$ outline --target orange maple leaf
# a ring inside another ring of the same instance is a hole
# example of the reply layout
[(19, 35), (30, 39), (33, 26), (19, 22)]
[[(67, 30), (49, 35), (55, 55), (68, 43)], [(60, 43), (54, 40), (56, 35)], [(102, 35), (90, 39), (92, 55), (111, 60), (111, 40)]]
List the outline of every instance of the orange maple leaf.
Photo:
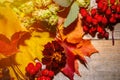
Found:
[(12, 35), (11, 39), (7, 38), (5, 35), (1, 34), (0, 35), (0, 54), (4, 55), (4, 56), (8, 57), (12, 55), (17, 53), (19, 51), (18, 48), (20, 44), (23, 44), (23, 42), (25, 39), (30, 37), (29, 33), (24, 31), (19, 31), (21, 32), (17, 32)]
[(79, 75), (81, 74), (79, 73), (78, 69), (75, 69), (75, 67), (76, 59), (80, 59), (79, 60), (86, 68), (87, 60), (86, 62), (85, 56), (88, 56), (89, 57), (94, 53), (98, 52), (91, 43), (91, 42), (92, 41), (83, 39), (84, 34), (81, 21), (80, 16), (77, 18), (79, 19), (74, 22), (68, 27), (67, 28), (63, 28), (63, 26), (62, 24), (59, 28), (59, 36), (61, 41), (59, 41), (64, 48), (67, 56), (67, 63), (65, 67), (65, 68), (62, 69), (62, 72), (66, 75), (72, 80), (73, 80), (74, 72), (75, 72)]
[(78, 43), (75, 50), (74, 48), (74, 50), (76, 54), (77, 55), (81, 56), (82, 55), (90, 57), (93, 53), (98, 52), (93, 45), (92, 45), (90, 40), (86, 40), (82, 39), (79, 43), (79, 45)]
[[(80, 17), (75, 21), (71, 24), (71, 25), (66, 28), (63, 28), (63, 24), (60, 25), (59, 23), (60, 27), (59, 28), (60, 38), (61, 36), (62, 40), (65, 40), (66, 38), (67, 42), (72, 43), (74, 44), (79, 43), (82, 38), (84, 34), (83, 27), (82, 29), (82, 25), (81, 22), (82, 24)], [(61, 21), (61, 23), (62, 23), (62, 22)]]

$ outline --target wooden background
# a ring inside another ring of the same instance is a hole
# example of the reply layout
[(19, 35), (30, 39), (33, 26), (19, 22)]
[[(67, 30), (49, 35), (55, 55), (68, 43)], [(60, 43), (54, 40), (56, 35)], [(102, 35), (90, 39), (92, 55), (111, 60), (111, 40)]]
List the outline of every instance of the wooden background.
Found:
[[(92, 58), (86, 58), (88, 62), (88, 69), (86, 69), (81, 63), (80, 66), (79, 72), (80, 70), (82, 77), (78, 76), (75, 73), (74, 80), (120, 80), (120, 23), (115, 26), (114, 35), (115, 40), (115, 44), (113, 47), (111, 37), (110, 38), (109, 40), (99, 40), (96, 38), (92, 39), (92, 43), (99, 52), (99, 53), (94, 54), (90, 57)], [(54, 77), (54, 80), (70, 80), (66, 77), (61, 73), (60, 73)], [(88, 36), (86, 37), (84, 38), (91, 38)], [(109, 35), (111, 36), (111, 34)]]

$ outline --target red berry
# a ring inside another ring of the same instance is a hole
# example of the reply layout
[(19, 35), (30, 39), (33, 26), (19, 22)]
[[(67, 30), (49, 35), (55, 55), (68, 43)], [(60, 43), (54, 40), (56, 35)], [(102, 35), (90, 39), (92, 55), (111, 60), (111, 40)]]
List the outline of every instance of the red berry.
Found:
[(48, 74), (49, 77), (53, 77), (54, 76), (54, 72), (50, 70)]
[(107, 25), (108, 20), (106, 19), (108, 18), (104, 17), (102, 19), (102, 23), (105, 25)]
[(42, 65), (39, 61), (38, 63), (37, 61), (36, 66), (38, 69), (41, 69)]
[(80, 12), (83, 17), (86, 17), (88, 14), (87, 10), (85, 8), (81, 8), (80, 11)]
[(91, 15), (93, 16), (97, 13), (97, 9), (95, 8), (91, 10)]
[(29, 63), (28, 66), (30, 68), (34, 68), (34, 64), (33, 63)]
[(93, 37), (95, 37), (96, 31), (96, 27), (91, 27), (89, 31), (89, 34)]
[(50, 77), (46, 77), (46, 79), (44, 80), (51, 80), (51, 78)]
[(119, 14), (116, 13), (115, 16), (116, 19), (119, 19)]
[(113, 11), (116, 11), (117, 5), (112, 5), (111, 8)]
[(104, 35), (105, 39), (108, 39), (109, 37), (109, 33), (107, 32), (106, 31)]
[(106, 15), (108, 16), (112, 14), (112, 12), (110, 8), (109, 7), (106, 11)]
[(100, 9), (104, 8), (102, 7), (104, 6), (102, 1), (98, 2), (98, 8)]
[(87, 22), (90, 23), (92, 22), (92, 17), (91, 16), (87, 16), (86, 19)]
[(43, 76), (47, 76), (49, 72), (49, 70), (45, 69), (43, 70), (41, 71), (43, 72), (41, 72)]
[(115, 23), (116, 21), (116, 19), (113, 15), (110, 19), (111, 24), (112, 23)]
[(24, 68), (26, 69), (26, 72), (29, 72), (31, 68), (29, 67)]
[(117, 13), (120, 13), (120, 4), (119, 6), (118, 4), (116, 9)]
[(47, 80), (46, 77), (47, 76), (41, 76), (36, 79), (38, 80)]
[(87, 33), (89, 32), (89, 27), (85, 25), (83, 27), (84, 32)]
[(108, 7), (107, 4), (104, 4), (103, 8), (100, 10), (103, 12), (105, 12)]
[(110, 4), (114, 4), (116, 0), (110, 0)]
[(30, 75), (34, 75), (36, 72), (35, 68), (31, 68), (33, 69), (30, 69), (29, 73)]
[(35, 66), (34, 68), (36, 73), (39, 72), (40, 68), (39, 68)]
[(92, 21), (93, 25), (97, 25), (98, 23), (97, 19), (93, 18)]
[(97, 29), (98, 32), (102, 34), (104, 34), (104, 31), (102, 27), (100, 26), (98, 26)]
[(100, 15), (98, 15), (97, 20), (99, 22), (101, 22), (103, 17)]
[(30, 72), (30, 70), (34, 68), (34, 64), (33, 63), (29, 63), (26, 68), (26, 70), (29, 74)]
[(97, 14), (93, 17), (97, 19), (97, 17), (100, 15), (98, 14)]

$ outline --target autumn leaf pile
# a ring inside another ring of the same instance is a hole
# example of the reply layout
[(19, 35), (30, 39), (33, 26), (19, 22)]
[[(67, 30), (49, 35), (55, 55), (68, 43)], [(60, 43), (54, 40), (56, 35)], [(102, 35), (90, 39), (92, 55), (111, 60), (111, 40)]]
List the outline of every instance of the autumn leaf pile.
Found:
[(89, 57), (93, 54), (98, 52), (94, 47), (92, 44), (90, 39), (83, 39), (83, 38), (86, 33), (83, 26), (83, 19), (84, 17), (80, 11), (82, 7), (87, 9), (90, 4), (90, 0), (32, 0), (26, 1), (28, 0), (22, 0), (17, 2), (16, 0), (2, 0), (4, 1), (0, 1), (0, 79), (5, 79), (7, 78), (11, 80), (22, 80), (20, 79), (27, 80), (50, 80), (54, 79), (54, 76), (61, 72), (67, 77), (71, 80), (73, 80), (74, 74), (75, 73), (80, 76), (78, 61), (84, 65), (87, 69), (87, 62), (85, 58), (85, 57)]

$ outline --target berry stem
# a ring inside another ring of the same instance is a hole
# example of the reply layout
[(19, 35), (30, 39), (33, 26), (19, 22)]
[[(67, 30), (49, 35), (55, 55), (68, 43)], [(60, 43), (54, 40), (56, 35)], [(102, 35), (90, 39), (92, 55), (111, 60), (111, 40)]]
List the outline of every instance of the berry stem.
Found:
[(115, 43), (114, 40), (114, 30), (112, 30), (112, 43), (113, 47)]

